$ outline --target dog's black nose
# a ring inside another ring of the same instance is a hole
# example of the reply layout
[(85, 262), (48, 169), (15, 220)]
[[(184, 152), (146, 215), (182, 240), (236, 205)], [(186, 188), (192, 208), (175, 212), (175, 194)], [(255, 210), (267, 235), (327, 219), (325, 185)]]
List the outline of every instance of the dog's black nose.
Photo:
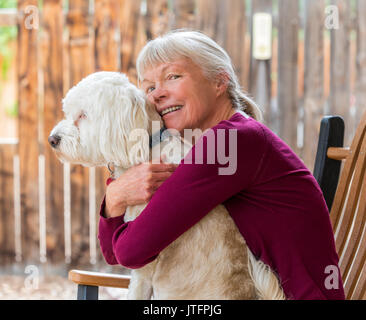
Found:
[(62, 139), (58, 136), (54, 135), (53, 136), (49, 136), (48, 139), (48, 141), (53, 148), (56, 148), (59, 144), (61, 140)]

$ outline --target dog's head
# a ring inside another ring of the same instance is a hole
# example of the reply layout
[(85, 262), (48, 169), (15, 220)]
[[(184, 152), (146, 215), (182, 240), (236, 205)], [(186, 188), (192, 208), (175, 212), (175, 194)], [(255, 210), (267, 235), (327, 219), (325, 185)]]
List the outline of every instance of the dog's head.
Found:
[[(61, 121), (53, 128), (48, 139), (54, 151), (61, 161), (81, 164), (85, 166), (102, 166), (112, 162), (116, 165), (123, 167), (128, 167), (140, 161), (147, 161), (149, 156), (148, 135), (152, 121), (161, 121), (160, 116), (148, 102), (143, 92), (133, 85), (124, 74), (113, 72), (96, 72), (86, 77), (68, 91), (62, 102), (65, 119)], [(139, 129), (146, 133), (139, 136), (141, 145), (138, 152), (131, 152), (136, 142), (131, 134), (135, 130), (135, 140)]]

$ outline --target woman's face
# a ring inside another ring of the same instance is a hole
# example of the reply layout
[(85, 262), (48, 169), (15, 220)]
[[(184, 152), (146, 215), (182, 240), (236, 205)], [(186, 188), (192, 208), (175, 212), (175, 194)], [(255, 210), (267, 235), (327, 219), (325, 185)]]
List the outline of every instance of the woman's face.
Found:
[(183, 134), (183, 129), (198, 129), (204, 130), (211, 127), (212, 118), (216, 104), (216, 100), (218, 96), (218, 90), (216, 82), (207, 80), (200, 68), (189, 59), (183, 58), (172, 62), (159, 64), (146, 70), (143, 76), (142, 87), (146, 94), (150, 102), (154, 104), (157, 111), (161, 116), (167, 129), (174, 128)]

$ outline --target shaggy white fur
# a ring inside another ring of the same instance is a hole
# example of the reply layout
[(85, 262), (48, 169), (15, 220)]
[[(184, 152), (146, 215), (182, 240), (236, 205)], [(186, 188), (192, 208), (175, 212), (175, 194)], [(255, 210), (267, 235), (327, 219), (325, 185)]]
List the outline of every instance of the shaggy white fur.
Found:
[[(127, 298), (134, 299), (286, 299), (276, 276), (267, 265), (256, 259), (247, 247), (245, 241), (224, 206), (219, 205), (196, 224), (163, 250), (153, 262), (142, 268), (131, 271), (132, 277)], [(129, 167), (149, 160), (156, 147), (160, 150), (178, 150), (178, 152), (166, 152), (167, 162), (179, 163), (190, 147), (178, 137), (173, 135), (150, 150), (148, 133), (152, 130), (152, 120), (161, 124), (160, 116), (146, 100), (143, 92), (129, 82), (125, 75), (114, 72), (97, 72), (86, 77), (68, 92), (63, 101), (63, 108), (65, 119), (58, 123), (52, 131), (49, 140), (56, 154), (61, 160), (88, 166), (105, 166), (112, 162), (115, 167), (115, 177), (119, 176)], [(130, 221), (136, 218), (146, 205), (127, 207), (124, 221)]]

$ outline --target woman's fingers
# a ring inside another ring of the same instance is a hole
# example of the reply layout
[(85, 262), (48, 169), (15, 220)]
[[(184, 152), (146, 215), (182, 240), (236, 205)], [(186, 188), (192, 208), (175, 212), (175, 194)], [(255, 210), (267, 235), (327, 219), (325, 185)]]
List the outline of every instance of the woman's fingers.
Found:
[(160, 181), (156, 182), (154, 192), (163, 184), (165, 180)]
[(173, 172), (153, 172), (151, 177), (151, 181), (154, 182), (160, 181), (164, 181), (171, 176)]
[(153, 163), (149, 163), (149, 167), (152, 172), (164, 172), (168, 171), (173, 173), (178, 166), (178, 164)]
[(130, 168), (107, 187), (106, 198), (107, 208), (119, 212), (126, 206), (146, 203), (165, 180), (168, 179), (178, 166), (177, 164), (153, 163), (147, 162)]

